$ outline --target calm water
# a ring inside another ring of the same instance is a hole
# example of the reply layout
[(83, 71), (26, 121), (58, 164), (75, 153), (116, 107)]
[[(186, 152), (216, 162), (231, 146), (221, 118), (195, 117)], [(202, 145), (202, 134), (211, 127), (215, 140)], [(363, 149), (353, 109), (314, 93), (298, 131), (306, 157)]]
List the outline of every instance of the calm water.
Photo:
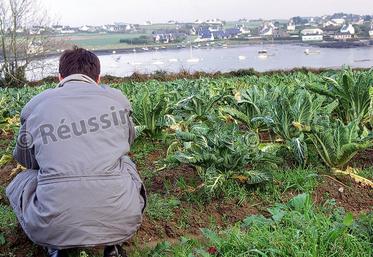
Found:
[[(362, 67), (366, 68), (373, 67), (373, 47), (342, 49), (336, 49), (322, 48), (294, 45), (251, 45), (237, 47), (202, 49), (194, 49), (191, 51), (187, 48), (178, 50), (156, 51), (151, 51), (139, 53), (119, 54), (107, 55), (99, 56), (102, 64), (102, 73), (118, 76), (129, 76), (134, 72), (147, 73), (151, 73), (157, 70), (163, 70), (171, 72), (175, 72), (185, 69), (191, 71), (200, 71), (213, 72), (220, 71), (224, 72), (233, 70), (253, 68), (258, 71), (264, 71), (282, 69), (291, 69), (297, 67), (324, 68), (338, 68), (344, 65), (348, 65), (352, 67)], [(44, 61), (47, 65), (42, 69), (38, 69), (33, 72), (29, 72), (28, 77), (31, 79), (37, 79), (49, 75), (56, 75), (58, 58), (52, 58)], [(265, 59), (258, 56), (258, 51), (264, 49), (268, 51), (268, 55)], [(310, 55), (304, 53), (308, 47)]]

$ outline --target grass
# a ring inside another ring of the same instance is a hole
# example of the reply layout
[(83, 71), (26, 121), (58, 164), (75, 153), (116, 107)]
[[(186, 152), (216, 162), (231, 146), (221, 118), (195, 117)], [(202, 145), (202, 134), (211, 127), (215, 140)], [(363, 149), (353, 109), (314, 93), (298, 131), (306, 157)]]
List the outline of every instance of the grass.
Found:
[[(4, 245), (7, 243), (7, 239), (8, 235), (12, 233), (12, 232), (17, 226), (17, 219), (13, 211), (10, 207), (11, 206), (7, 206), (0, 204), (0, 246)], [(0, 255), (1, 257), (1, 252)]]
[(10, 206), (6, 206), (1, 204), (0, 207), (0, 231), (2, 231), (10, 229), (14, 229), (17, 225), (17, 219), (13, 211)]
[(373, 180), (373, 167), (368, 168), (364, 169), (359, 172), (359, 175), (368, 179)]
[(309, 194), (300, 194), (292, 199), (286, 204), (276, 204), (267, 210), (271, 213), (271, 217), (257, 216), (249, 216), (243, 221), (223, 231), (214, 231), (207, 229), (202, 229), (204, 240), (182, 238), (178, 244), (174, 245), (164, 242), (149, 250), (137, 251), (131, 256), (172, 256), (176, 257), (193, 256), (223, 256), (227, 257), (246, 256), (343, 256), (372, 256), (372, 215), (354, 220), (351, 213), (346, 214), (341, 210), (332, 206), (326, 206), (319, 208), (313, 205)]
[(118, 33), (109, 34), (111, 33), (107, 34), (83, 34), (73, 35), (70, 39), (71, 43), (76, 44), (82, 47), (92, 49), (92, 48), (99, 49), (122, 47), (126, 45), (129, 47), (131, 45), (119, 43), (120, 39), (127, 39), (136, 38), (146, 34), (140, 33), (129, 34), (127, 33)]
[(154, 220), (167, 220), (171, 218), (174, 214), (173, 210), (179, 206), (181, 202), (177, 198), (173, 197), (164, 197), (158, 194), (150, 194), (148, 197), (148, 205), (146, 209), (146, 213), (148, 217)]

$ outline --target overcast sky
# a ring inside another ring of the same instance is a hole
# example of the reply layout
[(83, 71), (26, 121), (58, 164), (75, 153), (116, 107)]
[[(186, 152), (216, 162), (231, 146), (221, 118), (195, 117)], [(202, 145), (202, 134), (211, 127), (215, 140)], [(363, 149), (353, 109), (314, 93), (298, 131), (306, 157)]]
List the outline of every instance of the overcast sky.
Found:
[(47, 7), (52, 18), (61, 24), (74, 25), (82, 25), (87, 24), (98, 25), (116, 22), (143, 23), (147, 20), (154, 22), (165, 22), (169, 20), (186, 21), (192, 21), (199, 19), (220, 18), (226, 20), (236, 20), (240, 18), (288, 18), (294, 16), (312, 16), (342, 12), (373, 15), (373, 0), (40, 0), (46, 8)]

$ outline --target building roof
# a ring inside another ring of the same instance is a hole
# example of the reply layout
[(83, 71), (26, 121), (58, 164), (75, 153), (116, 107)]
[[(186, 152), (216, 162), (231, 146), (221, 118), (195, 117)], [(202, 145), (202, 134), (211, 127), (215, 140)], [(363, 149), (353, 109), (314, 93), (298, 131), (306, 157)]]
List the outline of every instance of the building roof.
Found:
[(322, 30), (318, 28), (313, 28), (311, 29), (303, 29), (301, 32), (302, 35), (321, 35), (323, 34), (323, 30)]
[(346, 24), (341, 28), (340, 32), (343, 33), (355, 34), (355, 28), (350, 24)]

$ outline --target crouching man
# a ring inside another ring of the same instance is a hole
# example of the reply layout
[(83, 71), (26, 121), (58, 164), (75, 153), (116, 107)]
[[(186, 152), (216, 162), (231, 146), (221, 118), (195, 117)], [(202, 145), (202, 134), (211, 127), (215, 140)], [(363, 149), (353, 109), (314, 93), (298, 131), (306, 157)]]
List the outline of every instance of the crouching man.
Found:
[(127, 155), (136, 135), (131, 116), (131, 106), (126, 97), (118, 90), (100, 84), (100, 62), (96, 55), (86, 50), (75, 47), (71, 50), (66, 50), (60, 58), (59, 68), (60, 82), (56, 88), (47, 90), (36, 96), (21, 111), (21, 127), (13, 157), (27, 169), (16, 177), (6, 189), (6, 193), (21, 225), (27, 235), (33, 242), (46, 248), (49, 257), (58, 257), (67, 255), (63, 249), (105, 245), (104, 256), (126, 256), (120, 245), (132, 237), (142, 223), (142, 216), (146, 203), (145, 189), (133, 163)]

